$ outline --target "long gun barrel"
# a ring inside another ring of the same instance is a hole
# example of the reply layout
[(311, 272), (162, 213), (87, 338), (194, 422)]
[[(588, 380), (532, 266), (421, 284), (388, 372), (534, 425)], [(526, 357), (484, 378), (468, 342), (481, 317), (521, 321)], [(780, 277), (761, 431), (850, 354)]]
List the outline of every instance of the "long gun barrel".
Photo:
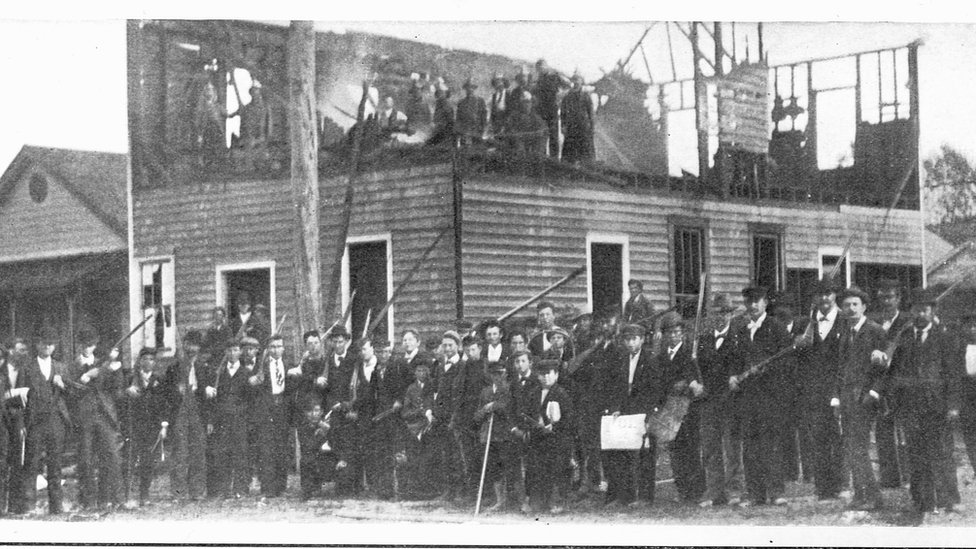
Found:
[(500, 322), (505, 320), (529, 306), (533, 303), (577, 277), (586, 270), (586, 265), (577, 268), (561, 279), (497, 318), (496, 320)]

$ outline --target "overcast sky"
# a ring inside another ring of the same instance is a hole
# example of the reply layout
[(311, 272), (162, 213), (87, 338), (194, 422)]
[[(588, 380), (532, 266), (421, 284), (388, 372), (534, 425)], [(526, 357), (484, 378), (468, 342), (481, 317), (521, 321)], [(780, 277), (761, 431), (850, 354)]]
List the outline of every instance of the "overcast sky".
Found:
[[(671, 8), (647, 10), (642, 2), (606, 1), (563, 5), (558, 11), (521, 2), (481, 2), (475, 12), (461, 2), (445, 1), (421, 10), (415, 2), (363, 3), (372, 9), (329, 6), (328, 14), (294, 10), (289, 2), (269, 3), (253, 13), (240, 9), (240, 4), (208, 5), (208, 12), (187, 11), (188, 2), (168, 2), (165, 9), (119, 9), (98, 4), (66, 4), (55, 10), (44, 9), (45, 3), (19, 8), (0, 20), (0, 71), (6, 84), (0, 91), (0, 164), (4, 169), (23, 144), (124, 152), (126, 148), (125, 32), (123, 17), (186, 17), (270, 19), (315, 18), (319, 28), (367, 30), (453, 47), (500, 54), (532, 60), (543, 57), (563, 72), (578, 70), (591, 80), (627, 54), (653, 19), (699, 20), (814, 19), (810, 14), (738, 10), (733, 14), (725, 3), (694, 12)], [(973, 92), (976, 87), (976, 23), (946, 24), (930, 21), (951, 12), (953, 20), (974, 20), (965, 13), (940, 11), (936, 2), (916, 2), (914, 11), (873, 11), (875, 3), (867, 3), (857, 12), (828, 0), (815, 17), (822, 20), (912, 20), (926, 23), (766, 23), (765, 44), (772, 64), (828, 55), (902, 45), (916, 39), (925, 40), (920, 52), (921, 139), (923, 156), (935, 152), (941, 143), (948, 143), (976, 159), (976, 141), (971, 137), (976, 114)], [(663, 24), (656, 25), (645, 44), (655, 79), (671, 76)], [(635, 75), (646, 79), (646, 71), (638, 51), (630, 65)], [(690, 64), (678, 60), (678, 71), (690, 71)], [(471, 20), (510, 19), (502, 22), (476, 23)], [(675, 44), (684, 39), (671, 30)], [(513, 18), (535, 19), (531, 22), (515, 22)], [(597, 12), (598, 5), (612, 8)], [(44, 20), (57, 14), (58, 21)]]

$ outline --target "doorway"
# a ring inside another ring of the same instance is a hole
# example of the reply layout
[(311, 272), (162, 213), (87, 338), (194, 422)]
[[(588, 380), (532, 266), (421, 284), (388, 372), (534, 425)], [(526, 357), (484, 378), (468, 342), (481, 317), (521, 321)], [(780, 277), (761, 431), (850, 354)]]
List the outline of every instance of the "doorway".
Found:
[[(389, 299), (388, 243), (385, 239), (348, 244), (347, 250), (348, 264), (347, 287), (350, 295), (355, 291), (355, 296), (352, 302), (350, 317), (351, 325), (350, 329), (354, 340), (363, 336), (369, 324), (375, 322)], [(378, 321), (372, 334), (382, 337), (390, 335), (390, 311), (388, 310)]]
[(590, 301), (593, 313), (598, 316), (610, 315), (620, 312), (623, 301), (624, 273), (624, 245), (619, 243), (591, 242), (589, 247), (590, 295)]

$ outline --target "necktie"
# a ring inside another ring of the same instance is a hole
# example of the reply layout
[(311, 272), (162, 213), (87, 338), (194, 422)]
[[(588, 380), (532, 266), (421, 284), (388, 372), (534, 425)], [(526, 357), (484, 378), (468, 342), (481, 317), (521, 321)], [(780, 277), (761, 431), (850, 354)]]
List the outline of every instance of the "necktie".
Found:
[(279, 386), (283, 385), (283, 381), (284, 382), (282, 369), (280, 361), (276, 360), (274, 361), (275, 369), (275, 373), (276, 385)]

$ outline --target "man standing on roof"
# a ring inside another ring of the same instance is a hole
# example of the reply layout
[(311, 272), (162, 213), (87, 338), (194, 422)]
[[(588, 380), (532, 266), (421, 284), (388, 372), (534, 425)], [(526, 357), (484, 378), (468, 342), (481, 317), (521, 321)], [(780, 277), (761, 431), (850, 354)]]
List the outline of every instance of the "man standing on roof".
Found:
[(594, 155), (593, 136), (593, 104), (589, 93), (583, 91), (583, 77), (577, 72), (572, 78), (572, 89), (563, 99), (561, 105), (561, 120), (565, 134), (562, 150), (562, 160), (572, 163), (586, 162), (592, 160)]
[(568, 87), (564, 78), (549, 67), (544, 59), (539, 59), (536, 64), (538, 78), (536, 86), (537, 110), (540, 117), (545, 121), (548, 128), (548, 155), (556, 158), (559, 153), (560, 136), (559, 127), (559, 92)]
[(481, 142), (487, 128), (488, 112), (485, 100), (474, 93), (478, 85), (469, 77), (464, 84), (465, 96), (457, 105), (455, 124), (454, 128), (461, 141), (461, 144), (465, 146)]

